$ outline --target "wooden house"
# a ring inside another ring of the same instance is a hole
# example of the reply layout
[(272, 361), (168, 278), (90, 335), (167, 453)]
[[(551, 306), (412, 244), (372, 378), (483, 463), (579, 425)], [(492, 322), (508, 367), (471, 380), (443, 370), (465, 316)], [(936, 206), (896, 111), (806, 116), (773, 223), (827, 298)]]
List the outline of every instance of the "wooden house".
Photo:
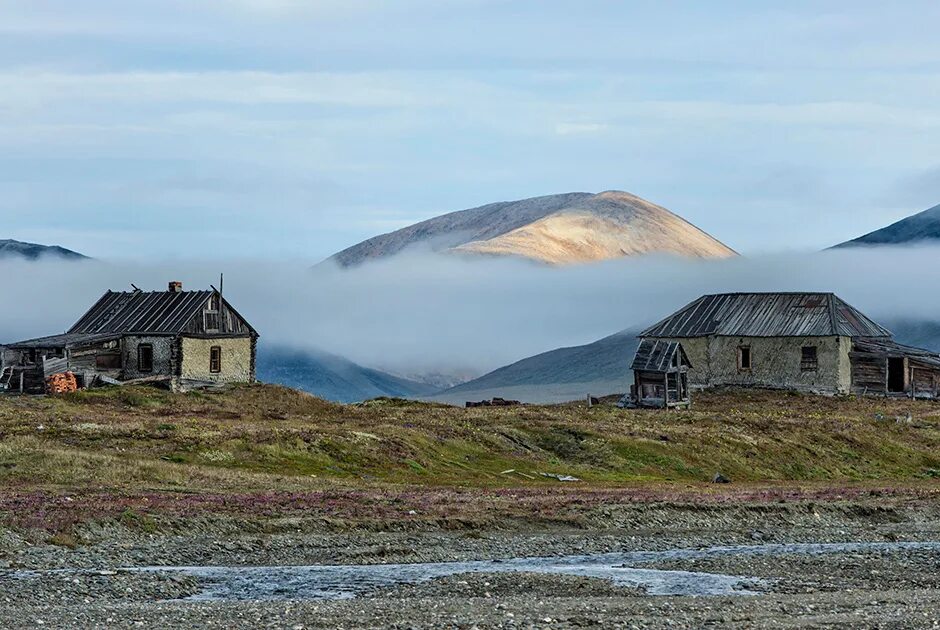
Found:
[(897, 343), (889, 331), (832, 293), (729, 293), (703, 296), (641, 333), (641, 349), (650, 341), (679, 342), (691, 362), (688, 371), (688, 382), (691, 389), (723, 385), (767, 387), (833, 394), (842, 393), (875, 394), (934, 398), (940, 394), (940, 355), (934, 352)]
[(16, 391), (41, 391), (45, 380), (50, 375), (70, 371), (77, 375), (80, 385), (90, 386), (98, 382), (165, 381), (173, 388), (190, 384), (207, 384), (253, 382), (255, 378), (257, 332), (216, 290), (184, 291), (181, 282), (170, 282), (167, 291), (106, 292), (66, 333), (12, 343), (0, 347), (0, 387)]
[(688, 371), (692, 365), (680, 342), (652, 339), (643, 339), (640, 343), (631, 367), (634, 375), (634, 383), (631, 389), (632, 399), (636, 406), (669, 408), (674, 407), (689, 407), (691, 400), (688, 379)]

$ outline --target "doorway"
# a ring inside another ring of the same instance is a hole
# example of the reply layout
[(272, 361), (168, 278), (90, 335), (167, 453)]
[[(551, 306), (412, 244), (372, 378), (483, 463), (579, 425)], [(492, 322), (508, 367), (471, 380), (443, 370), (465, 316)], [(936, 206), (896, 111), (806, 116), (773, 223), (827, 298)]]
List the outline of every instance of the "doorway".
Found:
[(890, 357), (887, 365), (888, 373), (888, 392), (905, 392), (905, 382), (904, 357)]

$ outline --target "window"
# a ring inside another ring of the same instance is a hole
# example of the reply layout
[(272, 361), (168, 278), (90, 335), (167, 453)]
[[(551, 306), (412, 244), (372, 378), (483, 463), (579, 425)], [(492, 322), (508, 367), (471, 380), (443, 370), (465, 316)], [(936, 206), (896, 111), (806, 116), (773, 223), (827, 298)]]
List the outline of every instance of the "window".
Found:
[(96, 363), (96, 369), (101, 370), (118, 370), (122, 368), (122, 361), (120, 353), (112, 352), (104, 352), (96, 355), (95, 359)]
[(222, 350), (220, 346), (214, 346), (210, 348), (210, 373), (219, 373), (223, 370), (221, 364), (222, 358)]
[(807, 346), (801, 348), (801, 362), (800, 367), (802, 372), (814, 372), (818, 370), (817, 347), (815, 346)]
[(153, 348), (151, 344), (140, 344), (138, 347), (138, 356), (137, 360), (138, 366), (138, 371), (142, 373), (148, 373), (153, 371)]
[(220, 332), (220, 297), (218, 293), (213, 293), (203, 313), (204, 317), (204, 328), (206, 332)]
[(749, 346), (740, 346), (738, 349), (738, 369), (742, 371), (750, 371), (752, 366), (751, 350)]
[(212, 311), (205, 311), (204, 314), (204, 323), (206, 332), (219, 332), (219, 313)]

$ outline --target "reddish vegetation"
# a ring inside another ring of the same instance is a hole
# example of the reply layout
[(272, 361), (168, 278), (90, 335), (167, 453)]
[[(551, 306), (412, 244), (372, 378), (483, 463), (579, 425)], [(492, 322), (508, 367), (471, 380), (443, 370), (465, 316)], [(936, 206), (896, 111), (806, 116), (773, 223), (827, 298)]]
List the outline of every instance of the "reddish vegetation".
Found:
[(85, 492), (63, 495), (40, 492), (16, 492), (0, 495), (0, 513), (4, 524), (22, 528), (63, 531), (78, 523), (91, 520), (118, 519), (129, 514), (153, 517), (189, 517), (199, 515), (222, 515), (246, 520), (291, 517), (322, 520), (323, 527), (346, 528), (384, 526), (393, 521), (401, 523), (401, 528), (456, 528), (474, 523), (521, 519), (534, 523), (573, 523), (590, 516), (593, 510), (625, 505), (659, 503), (704, 507), (743, 504), (835, 502), (841, 501), (916, 502), (934, 500), (940, 495), (940, 487), (933, 483), (900, 487), (844, 486), (819, 485), (722, 488), (688, 485), (678, 488), (666, 486), (600, 489), (574, 487), (558, 488), (450, 489), (430, 488), (398, 489), (339, 489), (308, 492), (270, 492), (264, 493), (202, 494)]

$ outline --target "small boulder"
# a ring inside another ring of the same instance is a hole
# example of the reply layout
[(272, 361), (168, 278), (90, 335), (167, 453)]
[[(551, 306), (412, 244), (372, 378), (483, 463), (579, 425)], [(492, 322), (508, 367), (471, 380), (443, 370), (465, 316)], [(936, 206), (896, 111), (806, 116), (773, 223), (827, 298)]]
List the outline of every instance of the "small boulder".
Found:
[(719, 472), (716, 472), (712, 479), (712, 483), (730, 483), (730, 479), (727, 478)]

